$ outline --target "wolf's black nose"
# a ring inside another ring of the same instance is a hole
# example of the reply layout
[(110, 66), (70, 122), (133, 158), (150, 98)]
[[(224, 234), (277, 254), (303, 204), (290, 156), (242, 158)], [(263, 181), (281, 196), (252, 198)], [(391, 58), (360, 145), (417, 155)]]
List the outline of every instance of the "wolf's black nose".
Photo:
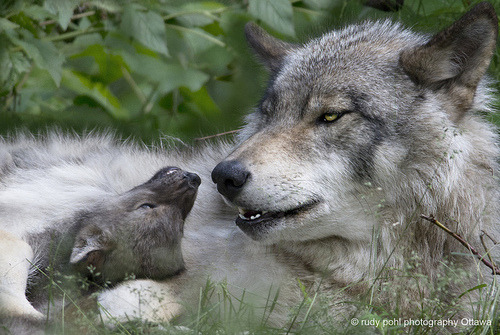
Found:
[(242, 163), (236, 160), (230, 160), (228, 161), (224, 161), (218, 164), (214, 169), (211, 174), (213, 182), (217, 184), (217, 188), (219, 192), (230, 200), (233, 200), (236, 196), (242, 189), (247, 180), (250, 175), (250, 173), (245, 167)]

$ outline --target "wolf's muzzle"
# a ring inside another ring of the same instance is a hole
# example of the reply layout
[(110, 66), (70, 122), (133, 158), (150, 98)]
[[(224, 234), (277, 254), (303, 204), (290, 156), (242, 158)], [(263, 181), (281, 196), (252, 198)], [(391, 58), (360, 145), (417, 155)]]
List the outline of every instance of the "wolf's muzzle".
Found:
[(236, 160), (231, 160), (227, 161), (223, 161), (216, 166), (212, 172), (212, 178), (213, 182), (217, 184), (217, 190), (229, 200), (233, 200), (240, 192), (247, 181), (251, 174), (241, 162)]

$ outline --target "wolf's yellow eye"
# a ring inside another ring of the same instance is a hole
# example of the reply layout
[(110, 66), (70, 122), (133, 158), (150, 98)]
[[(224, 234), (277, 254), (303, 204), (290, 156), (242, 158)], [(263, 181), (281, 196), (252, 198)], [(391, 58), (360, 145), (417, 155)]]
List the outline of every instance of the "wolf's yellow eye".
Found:
[(323, 121), (326, 122), (332, 122), (338, 119), (339, 115), (338, 113), (325, 113), (323, 116)]

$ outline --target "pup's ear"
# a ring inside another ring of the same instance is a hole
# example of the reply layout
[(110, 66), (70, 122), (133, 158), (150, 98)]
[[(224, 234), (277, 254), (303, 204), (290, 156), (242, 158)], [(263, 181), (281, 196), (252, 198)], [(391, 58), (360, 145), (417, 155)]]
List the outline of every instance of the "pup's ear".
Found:
[(101, 269), (105, 259), (106, 253), (113, 249), (113, 244), (111, 241), (109, 233), (94, 225), (88, 225), (80, 230), (77, 234), (70, 258), (70, 264), (77, 264), (84, 269), (91, 265), (99, 271)]
[(245, 32), (246, 38), (249, 44), (255, 52), (262, 60), (267, 67), (272, 71), (277, 70), (281, 65), (284, 57), (290, 50), (294, 48), (294, 45), (283, 41), (276, 38), (267, 33), (266, 31), (254, 23), (250, 22), (245, 25)]
[(448, 86), (451, 94), (455, 94), (454, 99), (458, 99), (462, 107), (469, 108), (472, 102), (477, 85), (487, 70), (492, 56), (495, 50), (498, 31), (498, 20), (492, 4), (484, 2), (477, 5), (448, 28), (438, 33), (425, 45), (403, 51), (400, 57), (400, 63), (407, 73), (416, 83), (436, 89)]

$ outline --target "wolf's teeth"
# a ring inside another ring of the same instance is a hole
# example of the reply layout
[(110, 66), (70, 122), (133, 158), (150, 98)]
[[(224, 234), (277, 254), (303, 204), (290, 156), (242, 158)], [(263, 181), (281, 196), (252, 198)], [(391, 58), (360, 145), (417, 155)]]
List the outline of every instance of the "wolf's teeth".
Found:
[(248, 221), (250, 221), (258, 219), (263, 215), (269, 212), (266, 211), (262, 212), (260, 211), (244, 209), (245, 208), (238, 207), (239, 215), (238, 215), (240, 219)]
[(254, 220), (259, 218), (260, 216), (261, 218), (261, 214), (256, 214), (255, 216), (251, 216), (250, 219), (250, 220)]
[(249, 213), (245, 211), (240, 209), (239, 217), (244, 220), (251, 221), (251, 220), (255, 220), (261, 217), (263, 215), (259, 213), (257, 213), (254, 215), (247, 216), (248, 214)]

